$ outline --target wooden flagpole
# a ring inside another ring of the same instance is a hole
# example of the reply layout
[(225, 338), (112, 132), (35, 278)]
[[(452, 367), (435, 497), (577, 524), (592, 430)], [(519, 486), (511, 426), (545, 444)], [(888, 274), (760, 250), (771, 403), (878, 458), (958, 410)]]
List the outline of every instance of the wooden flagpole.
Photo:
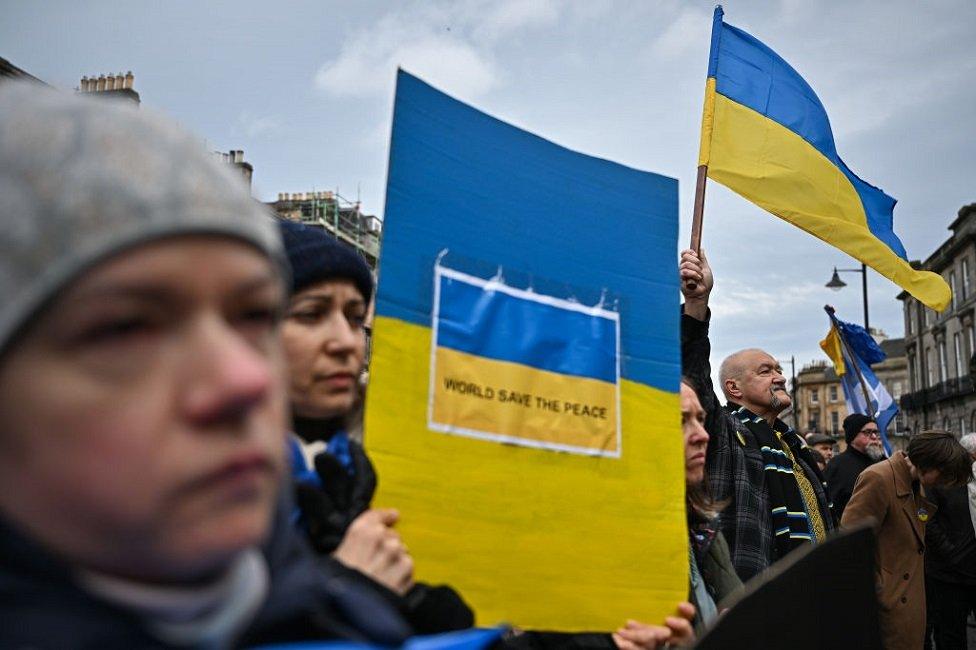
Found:
[(694, 203), (690, 247), (696, 254), (700, 253), (705, 192), (707, 177), (707, 165), (698, 165), (697, 174), (696, 189)]
[[(702, 228), (705, 194), (705, 190), (707, 179), (707, 165), (699, 165), (697, 171), (696, 189), (694, 203), (690, 247), (696, 254), (700, 254), (702, 232)], [(687, 282), (688, 287), (693, 290), (697, 287), (697, 282), (693, 280)]]

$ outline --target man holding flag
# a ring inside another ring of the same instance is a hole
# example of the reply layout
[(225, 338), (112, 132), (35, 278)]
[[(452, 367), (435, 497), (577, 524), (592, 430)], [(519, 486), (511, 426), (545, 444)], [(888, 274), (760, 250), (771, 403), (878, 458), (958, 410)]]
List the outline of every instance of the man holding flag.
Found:
[(834, 524), (823, 480), (807, 445), (777, 416), (791, 406), (791, 399), (779, 364), (770, 354), (758, 349), (743, 350), (730, 356), (722, 363), (720, 377), (728, 405), (722, 409), (712, 387), (708, 330), (709, 313), (708, 302), (713, 282), (711, 270), (704, 256), (687, 249), (681, 253), (680, 273), (685, 304), (682, 319), (682, 371), (700, 387), (699, 398), (706, 412), (706, 428), (710, 436), (706, 460), (706, 476), (714, 499), (729, 503), (720, 515), (721, 530), (728, 541), (736, 573), (745, 582), (795, 549), (823, 541)]

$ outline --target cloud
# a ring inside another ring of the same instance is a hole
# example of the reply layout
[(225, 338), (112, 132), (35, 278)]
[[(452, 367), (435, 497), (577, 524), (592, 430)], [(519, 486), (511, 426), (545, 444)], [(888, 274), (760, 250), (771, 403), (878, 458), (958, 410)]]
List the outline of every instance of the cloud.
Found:
[(236, 122), (234, 130), (239, 133), (243, 134), (249, 138), (257, 138), (278, 131), (281, 126), (279, 120), (272, 116), (258, 116), (253, 114), (248, 111), (242, 111), (239, 115)]
[[(763, 290), (752, 284), (747, 284), (731, 278), (722, 282), (721, 291), (712, 296), (710, 303), (711, 310), (717, 318), (749, 316), (763, 321), (773, 314), (787, 310), (792, 306), (804, 304), (812, 297), (823, 293), (823, 286), (813, 282), (809, 282), (790, 286), (788, 292), (780, 289)], [(782, 284), (782, 278), (777, 282), (775, 278), (768, 279), (775, 284)]]
[(559, 16), (559, 9), (554, 1), (548, 0), (508, 0), (504, 2), (485, 3), (485, 12), (473, 30), (474, 36), (477, 40), (495, 41), (527, 28), (535, 28), (547, 26), (555, 22)]
[(708, 14), (696, 9), (685, 8), (671, 23), (660, 36), (655, 39), (650, 49), (651, 58), (673, 59), (691, 52), (700, 50), (703, 43), (708, 43), (712, 22)]
[(503, 41), (523, 31), (548, 25), (560, 18), (559, 6), (552, 0), (489, 2), (481, 0), (462, 2), (409, 5), (391, 12), (350, 36), (343, 44), (338, 55), (321, 66), (314, 77), (315, 86), (328, 94), (338, 97), (368, 97), (388, 92), (393, 72), (398, 66), (406, 69), (450, 93), (468, 98), (480, 96), (502, 85), (503, 76), (495, 54)]

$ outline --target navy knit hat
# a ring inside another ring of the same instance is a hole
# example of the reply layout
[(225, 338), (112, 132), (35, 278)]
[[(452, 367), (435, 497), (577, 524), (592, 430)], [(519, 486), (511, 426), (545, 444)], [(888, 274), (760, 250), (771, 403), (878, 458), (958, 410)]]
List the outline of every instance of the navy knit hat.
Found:
[(367, 264), (358, 253), (338, 241), (322, 228), (281, 220), (279, 226), (292, 272), (292, 289), (293, 293), (317, 282), (339, 278), (351, 280), (362, 295), (365, 302), (369, 303), (373, 290), (373, 277)]
[(845, 431), (845, 437), (848, 444), (855, 438), (863, 427), (868, 423), (874, 420), (867, 415), (855, 413), (846, 417), (843, 423), (843, 427)]

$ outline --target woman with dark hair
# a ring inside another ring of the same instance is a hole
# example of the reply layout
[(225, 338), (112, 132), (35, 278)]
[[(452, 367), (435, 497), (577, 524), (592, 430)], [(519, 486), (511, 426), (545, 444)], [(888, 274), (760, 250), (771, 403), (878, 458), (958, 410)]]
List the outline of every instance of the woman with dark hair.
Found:
[(718, 525), (717, 519), (721, 504), (716, 504), (710, 497), (705, 481), (704, 466), (708, 435), (704, 428), (705, 414), (689, 379), (682, 379), (681, 391), (682, 420), (686, 453), (686, 481), (689, 536), (691, 587), (691, 601), (697, 610), (694, 622), (696, 634), (700, 634), (717, 616), (718, 604), (743, 586), (732, 565), (728, 545)]
[(972, 476), (971, 457), (950, 432), (924, 431), (912, 437), (906, 450), (896, 452), (887, 460), (868, 467), (859, 476), (841, 521), (842, 526), (850, 526), (871, 519), (877, 532), (876, 564), (881, 628), (885, 648), (889, 650), (916, 650), (923, 646), (926, 612), (924, 574), (925, 526), (936, 509), (926, 498), (926, 489), (933, 487), (966, 485)]
[(281, 333), (287, 359), (293, 435), (289, 441), (297, 505), (295, 519), (317, 552), (334, 557), (345, 565), (363, 573), (393, 592), (402, 612), (418, 634), (470, 628), (474, 621), (472, 612), (452, 588), (414, 583), (412, 559), (394, 528), (399, 514), (394, 510), (369, 508), (377, 483), (374, 468), (363, 448), (347, 431), (347, 419), (359, 404), (366, 349), (365, 323), (373, 288), (372, 274), (362, 257), (320, 228), (284, 221), (278, 223), (292, 271), (291, 294)]

